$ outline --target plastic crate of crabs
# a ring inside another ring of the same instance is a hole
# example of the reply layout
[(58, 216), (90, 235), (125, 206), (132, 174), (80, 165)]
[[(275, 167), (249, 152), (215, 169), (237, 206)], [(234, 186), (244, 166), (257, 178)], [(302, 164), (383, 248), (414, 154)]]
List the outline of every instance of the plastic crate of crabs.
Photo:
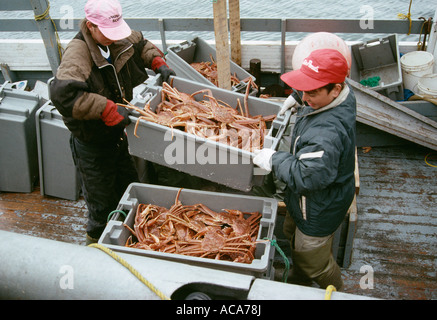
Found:
[(269, 277), (274, 249), (267, 239), (272, 239), (277, 208), (276, 199), (193, 190), (136, 183), (129, 186), (120, 202), (118, 210), (129, 212), (124, 220), (121, 215), (110, 220), (99, 242), (116, 251), (164, 259), (175, 260), (188, 263), (255, 275), (261, 277)]
[(249, 191), (254, 185), (262, 185), (262, 178), (257, 177), (252, 159), (256, 150), (263, 148), (276, 149), (289, 121), (290, 114), (278, 115), (280, 104), (214, 87), (210, 87), (185, 79), (173, 77), (169, 84), (163, 83), (162, 87), (150, 88), (148, 93), (154, 93), (149, 100), (134, 99), (124, 105), (133, 111), (132, 123), (126, 128), (130, 153), (137, 157), (224, 185), (236, 190)]
[[(166, 62), (176, 73), (180, 77), (208, 85), (213, 85), (218, 87), (218, 73), (216, 60), (217, 56), (215, 47), (199, 37), (196, 37), (191, 40), (185, 41), (179, 44), (169, 47), (166, 57)], [(236, 63), (231, 60), (229, 62), (231, 87), (231, 91), (236, 92), (245, 93), (247, 90), (251, 96), (256, 96), (258, 89), (255, 83), (256, 78)]]

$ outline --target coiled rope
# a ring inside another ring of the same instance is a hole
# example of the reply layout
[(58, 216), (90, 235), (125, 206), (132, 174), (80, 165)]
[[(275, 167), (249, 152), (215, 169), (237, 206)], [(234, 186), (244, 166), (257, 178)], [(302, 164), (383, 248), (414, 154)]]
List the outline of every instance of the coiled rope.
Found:
[(87, 246), (99, 249), (104, 252), (110, 256), (126, 268), (136, 277), (161, 299), (164, 300), (170, 300), (167, 296), (160, 291), (151, 283), (146, 279), (135, 269), (125, 260), (108, 248), (100, 244), (94, 243)]
[(57, 46), (60, 58), (62, 59), (63, 51), (64, 50), (61, 44), (60, 38), (58, 32), (55, 22), (54, 23), (53, 19), (49, 18), (50, 7), (50, 3), (48, 0), (47, 3), (48, 5), (45, 11), (42, 14), (38, 15), (34, 15), (35, 22), (36, 21), (40, 21), (46, 19), (50, 19), (54, 27), (57, 44)]

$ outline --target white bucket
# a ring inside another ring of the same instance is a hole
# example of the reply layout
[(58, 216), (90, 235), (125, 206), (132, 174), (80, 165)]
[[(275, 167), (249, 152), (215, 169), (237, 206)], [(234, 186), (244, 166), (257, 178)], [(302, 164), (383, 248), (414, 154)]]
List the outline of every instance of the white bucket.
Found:
[(423, 77), (418, 81), (418, 85), (417, 86), (418, 90), (418, 94), (426, 98), (437, 99), (437, 74), (431, 74)]
[(428, 52), (422, 51), (414, 51), (406, 54), (402, 56), (400, 61), (401, 63), (402, 72), (404, 88), (412, 91), (417, 94), (417, 85), (420, 78), (426, 75), (431, 74), (433, 70), (434, 58), (432, 54)]

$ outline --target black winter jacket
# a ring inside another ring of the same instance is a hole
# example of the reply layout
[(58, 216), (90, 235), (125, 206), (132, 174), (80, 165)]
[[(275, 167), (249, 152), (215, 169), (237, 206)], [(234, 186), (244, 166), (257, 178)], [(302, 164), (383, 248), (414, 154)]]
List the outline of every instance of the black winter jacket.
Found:
[(123, 98), (130, 102), (132, 98), (134, 87), (144, 82), (148, 76), (145, 68), (151, 68), (152, 62), (155, 57), (161, 56), (161, 52), (151, 43), (144, 39), (141, 32), (135, 31), (128, 38), (115, 42), (108, 47), (110, 48), (112, 65), (104, 58), (86, 26), (86, 19), (81, 22), (81, 30), (69, 44), (66, 49), (55, 78), (51, 83), (50, 90), (52, 101), (61, 114), (66, 125), (73, 135), (84, 142), (99, 145), (105, 145), (117, 143), (123, 132), (124, 128), (117, 126), (110, 127), (105, 125), (100, 116), (105, 109), (108, 98), (117, 103), (124, 103)]
[(293, 131), (291, 148), (290, 152), (279, 151), (272, 156), (272, 168), (277, 178), (287, 184), (284, 200), (291, 215), (300, 231), (307, 235), (321, 237), (331, 234), (336, 230), (343, 220), (352, 202), (355, 191), (355, 178), (354, 180), (356, 133), (356, 99), (351, 89), (345, 100), (340, 104), (332, 108), (324, 108), (317, 110), (307, 107), (300, 108)]

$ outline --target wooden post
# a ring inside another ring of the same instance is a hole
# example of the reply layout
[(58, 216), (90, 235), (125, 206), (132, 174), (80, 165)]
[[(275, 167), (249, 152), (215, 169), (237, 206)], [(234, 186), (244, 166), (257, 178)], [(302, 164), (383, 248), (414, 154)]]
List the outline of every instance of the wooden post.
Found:
[(52, 71), (53, 75), (55, 75), (61, 59), (58, 46), (58, 42), (56, 36), (56, 31), (52, 21), (50, 17), (49, 10), (49, 5), (47, 0), (30, 0), (32, 6), (34, 11), (35, 16), (40, 18), (36, 22), (45, 46), (48, 58)]
[(219, 87), (224, 89), (231, 90), (230, 67), (230, 60), (229, 47), (228, 32), (227, 15), (226, 4), (226, 0), (218, 0), (213, 3), (214, 26), (216, 49), (216, 60), (218, 72), (218, 81)]
[(253, 75), (256, 79), (255, 82), (259, 89), (261, 85), (261, 60), (259, 59), (255, 59), (255, 58), (250, 60), (250, 69), (249, 73)]
[(237, 65), (241, 66), (241, 38), (240, 15), (240, 11), (239, 0), (229, 0), (229, 6), (230, 33), (231, 45), (231, 57), (232, 61), (236, 63)]

